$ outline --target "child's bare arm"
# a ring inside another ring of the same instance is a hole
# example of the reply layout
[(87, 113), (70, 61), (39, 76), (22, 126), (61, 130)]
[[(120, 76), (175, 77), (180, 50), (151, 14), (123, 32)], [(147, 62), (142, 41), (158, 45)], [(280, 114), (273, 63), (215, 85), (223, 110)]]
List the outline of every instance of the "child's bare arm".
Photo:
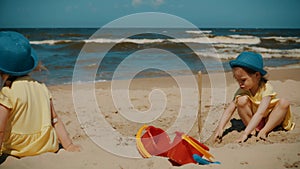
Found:
[(249, 134), (253, 131), (262, 119), (262, 118), (266, 116), (266, 111), (270, 103), (271, 99), (271, 97), (269, 96), (264, 96), (257, 110), (251, 119), (244, 132), (241, 137), (236, 141), (239, 142), (243, 142), (247, 139)]
[(223, 130), (225, 126), (228, 122), (232, 116), (232, 115), (236, 108), (234, 101), (233, 100), (225, 110), (222, 115), (217, 129), (216, 132), (214, 139), (215, 141), (219, 138), (222, 137), (223, 133)]
[[(0, 151), (1, 149), (1, 148), (3, 140), (4, 133), (6, 126), (7, 121), (9, 112), (9, 109), (8, 109), (2, 105), (0, 103)], [(0, 154), (2, 153), (1, 151)]]
[(80, 146), (76, 145), (74, 145), (70, 137), (69, 136), (67, 131), (63, 123), (57, 115), (54, 108), (52, 100), (50, 102), (51, 106), (51, 110), (52, 122), (55, 130), (57, 134), (59, 140), (65, 150), (70, 151), (80, 151)]

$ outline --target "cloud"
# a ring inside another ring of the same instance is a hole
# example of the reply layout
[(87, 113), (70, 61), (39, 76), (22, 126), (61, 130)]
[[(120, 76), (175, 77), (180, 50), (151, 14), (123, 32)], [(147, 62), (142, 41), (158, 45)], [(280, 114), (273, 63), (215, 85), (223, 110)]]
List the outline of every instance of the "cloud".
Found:
[(164, 0), (132, 0), (132, 5), (134, 6), (138, 6), (142, 4), (150, 5), (155, 6), (159, 6), (164, 3)]

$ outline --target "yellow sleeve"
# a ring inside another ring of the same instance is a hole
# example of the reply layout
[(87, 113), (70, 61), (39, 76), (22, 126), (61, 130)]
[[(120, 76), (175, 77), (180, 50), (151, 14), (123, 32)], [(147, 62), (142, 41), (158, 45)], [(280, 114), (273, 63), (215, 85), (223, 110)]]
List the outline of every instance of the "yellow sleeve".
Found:
[(274, 90), (272, 85), (268, 82), (265, 84), (265, 89), (262, 93), (262, 98), (266, 96), (271, 96), (272, 100), (273, 99), (275, 98), (277, 94)]
[(9, 109), (11, 109), (13, 106), (8, 96), (1, 91), (0, 92), (0, 104), (4, 106)]

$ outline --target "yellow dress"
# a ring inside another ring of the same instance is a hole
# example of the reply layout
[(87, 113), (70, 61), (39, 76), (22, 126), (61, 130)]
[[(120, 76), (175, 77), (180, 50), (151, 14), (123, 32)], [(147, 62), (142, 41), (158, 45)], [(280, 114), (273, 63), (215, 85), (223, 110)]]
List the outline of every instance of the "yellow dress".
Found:
[[(276, 98), (277, 93), (274, 91), (272, 85), (268, 82), (262, 84), (259, 89), (257, 93), (253, 96), (250, 91), (241, 89), (241, 88), (237, 90), (237, 91), (235, 94), (235, 99), (240, 96), (247, 95), (250, 99), (252, 103), (252, 112), (256, 112), (261, 102), (262, 98), (266, 96), (270, 96), (271, 97), (271, 101), (267, 110), (265, 110), (269, 112), (267, 113), (270, 113), (278, 102), (279, 100), (280, 99)], [(282, 124), (282, 127), (286, 130), (291, 130), (294, 128), (295, 124), (294, 122), (293, 124), (293, 119), (292, 114), (289, 107), (285, 118)]]
[(11, 110), (9, 115), (8, 120), (5, 131), (2, 147), (1, 149), (3, 153), (6, 153), (15, 156), (20, 157), (36, 155), (46, 152), (54, 152), (58, 151), (58, 139), (55, 131), (51, 123), (51, 118), (50, 101), (51, 95), (47, 88), (44, 84), (31, 80), (27, 78), (23, 79), (22, 78), (16, 80), (12, 83), (11, 87), (3, 87), (0, 94), (0, 103)]

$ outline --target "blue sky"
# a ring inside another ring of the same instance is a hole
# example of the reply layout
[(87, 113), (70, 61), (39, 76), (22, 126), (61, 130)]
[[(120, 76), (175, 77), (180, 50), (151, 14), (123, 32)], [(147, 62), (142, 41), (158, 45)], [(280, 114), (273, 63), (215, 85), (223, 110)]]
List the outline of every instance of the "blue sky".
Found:
[(98, 28), (114, 20), (127, 15), (142, 12), (161, 12), (171, 14), (185, 19), (197, 26), (201, 28), (218, 28), (222, 27), (229, 28), (300, 28), (300, 0), (0, 0), (0, 28), (46, 27), (94, 27)]

